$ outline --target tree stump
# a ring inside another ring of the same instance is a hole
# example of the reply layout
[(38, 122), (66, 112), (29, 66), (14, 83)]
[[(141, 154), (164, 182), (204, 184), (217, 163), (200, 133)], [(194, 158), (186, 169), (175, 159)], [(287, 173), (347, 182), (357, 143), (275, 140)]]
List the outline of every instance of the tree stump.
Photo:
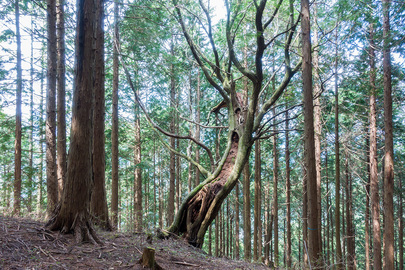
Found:
[(142, 257), (139, 261), (139, 262), (143, 267), (147, 267), (153, 270), (163, 270), (163, 268), (159, 266), (155, 260), (155, 249), (154, 249), (150, 247), (146, 247), (143, 252)]

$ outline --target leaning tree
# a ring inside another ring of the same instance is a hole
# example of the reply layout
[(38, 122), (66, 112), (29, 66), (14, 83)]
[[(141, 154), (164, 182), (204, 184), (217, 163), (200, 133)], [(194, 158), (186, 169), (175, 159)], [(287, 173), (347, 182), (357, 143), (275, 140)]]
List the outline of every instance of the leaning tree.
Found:
[[(216, 113), (222, 108), (228, 110), (228, 120), (227, 145), (219, 161), (215, 162), (210, 148), (191, 136), (183, 136), (165, 131), (151, 119), (132, 85), (129, 71), (122, 60), (129, 84), (133, 88), (136, 98), (150, 123), (156, 131), (168, 136), (191, 140), (206, 151), (210, 161), (211, 168), (207, 169), (190, 157), (175, 150), (170, 149), (186, 159), (197, 167), (205, 179), (191, 191), (182, 203), (171, 226), (162, 235), (183, 235), (190, 244), (202, 248), (205, 233), (217, 214), (223, 202), (237, 182), (255, 141), (272, 135), (271, 119), (282, 113), (268, 114), (276, 104), (301, 64), (300, 58), (296, 57), (296, 65), (292, 66), (292, 48), (297, 36), (296, 28), (300, 17), (294, 18), (293, 0), (286, 3), (281, 0), (274, 4), (270, 4), (266, 0), (256, 1), (233, 1), (225, 0), (226, 16), (223, 27), (214, 27), (212, 20), (212, 10), (207, 2), (200, 0), (197, 5), (199, 9), (191, 11), (181, 1), (172, 0), (171, 10), (179, 24), (194, 58), (209, 83), (224, 100), (210, 111)], [(242, 94), (240, 82), (242, 78), (249, 81), (249, 90)], [(275, 75), (282, 77), (277, 87), (268, 87)], [(280, 63), (280, 68), (275, 68), (268, 66), (272, 57), (275, 63)], [(194, 33), (193, 31), (202, 31), (206, 40), (201, 42), (202, 36)], [(199, 30), (192, 26), (195, 21), (199, 21)], [(248, 43), (248, 52), (242, 52)]]

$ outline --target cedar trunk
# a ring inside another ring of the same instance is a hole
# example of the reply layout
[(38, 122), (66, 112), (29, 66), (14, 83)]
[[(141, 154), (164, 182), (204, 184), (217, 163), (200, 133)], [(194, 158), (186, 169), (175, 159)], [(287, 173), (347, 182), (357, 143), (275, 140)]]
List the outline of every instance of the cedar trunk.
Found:
[(92, 119), (94, 104), (94, 52), (93, 48), (96, 25), (96, 19), (95, 15), (97, 6), (101, 5), (102, 1), (86, 0), (78, 0), (77, 7), (77, 19), (76, 56), (75, 88), (73, 95), (72, 121), (71, 128), (71, 142), (68, 157), (67, 172), (67, 176), (60, 204), (54, 216), (49, 221), (47, 225), (51, 230), (59, 230), (64, 233), (74, 232), (76, 240), (76, 242), (87, 241), (98, 241), (97, 237), (91, 223), (89, 215), (90, 201), (92, 189), (92, 156), (93, 130)]
[(262, 246), (261, 239), (262, 233), (261, 226), (262, 228), (261, 217), (261, 160), (261, 147), (260, 140), (255, 141), (255, 170), (254, 179), (255, 189), (254, 212), (254, 261), (258, 261), (261, 257), (261, 252)]

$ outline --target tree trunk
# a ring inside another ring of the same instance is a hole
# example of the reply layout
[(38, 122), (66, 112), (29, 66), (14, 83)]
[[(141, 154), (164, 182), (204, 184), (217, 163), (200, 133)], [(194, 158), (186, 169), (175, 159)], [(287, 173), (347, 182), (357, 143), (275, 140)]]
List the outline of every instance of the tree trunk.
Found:
[(63, 184), (65, 180), (66, 176), (66, 120), (65, 113), (66, 109), (65, 102), (65, 94), (66, 96), (65, 85), (66, 82), (65, 77), (65, 33), (64, 10), (65, 0), (57, 0), (56, 7), (57, 47), (57, 168), (58, 190), (58, 198), (61, 198), (63, 188)]
[(22, 88), (22, 72), (21, 61), (22, 63), (21, 54), (21, 43), (20, 26), (20, 22), (19, 1), (17, 0), (15, 2), (16, 35), (17, 43), (17, 78), (16, 101), (16, 116), (15, 137), (14, 168), (14, 195), (13, 214), (19, 217), (21, 208), (21, 118)]
[(236, 260), (239, 260), (240, 258), (240, 250), (239, 235), (240, 231), (239, 228), (240, 224), (239, 213), (239, 185), (237, 182), (235, 189), (235, 243), (234, 252), (235, 252), (234, 256)]
[[(172, 151), (170, 151), (170, 170), (169, 193), (168, 201), (167, 216), (167, 225), (170, 226), (174, 219), (175, 187), (175, 153)], [(176, 111), (175, 104), (176, 86), (174, 65), (171, 63), (170, 86), (170, 100), (171, 114), (172, 118), (170, 124), (170, 131), (173, 135), (175, 132), (175, 114), (176, 116), (175, 109)], [(170, 137), (170, 147), (175, 150), (175, 143), (176, 139), (174, 137)], [(174, 58), (175, 51), (174, 53), (174, 42), (172, 36), (171, 54)]]
[(384, 112), (385, 134), (385, 145), (384, 168), (384, 247), (384, 269), (394, 269), (394, 205), (393, 201), (394, 185), (394, 167), (393, 134), (392, 111), (392, 94), (391, 71), (390, 42), (390, 19), (389, 15), (390, 7), (390, 0), (383, 0), (383, 38), (384, 42), (383, 55), (384, 85)]
[(44, 119), (44, 76), (45, 78), (44, 71), (44, 56), (42, 52), (41, 59), (41, 83), (40, 90), (41, 88), (40, 97), (40, 102), (39, 109), (40, 113), (39, 128), (39, 144), (40, 154), (39, 175), (37, 191), (37, 215), (40, 216), (42, 211), (43, 191), (42, 193), (43, 177), (44, 152), (43, 142), (45, 141), (44, 124), (45, 124)]
[(402, 179), (399, 179), (398, 184), (399, 182), (399, 203), (398, 214), (399, 218), (398, 223), (398, 234), (399, 242), (398, 240), (399, 250), (399, 270), (403, 270), (404, 268), (404, 257), (403, 238), (403, 230), (404, 224), (403, 226), (404, 221), (403, 214), (403, 196), (402, 183)]
[(287, 268), (291, 268), (292, 263), (291, 252), (292, 254), (291, 232), (291, 193), (290, 170), (290, 161), (289, 138), (289, 118), (288, 109), (286, 112), (286, 118), (285, 127), (286, 131), (285, 136), (285, 146), (286, 178), (286, 229), (287, 233), (286, 250), (286, 264)]
[[(339, 138), (339, 108), (338, 85), (338, 50), (336, 44), (335, 67), (335, 227), (336, 249), (336, 261), (337, 269), (339, 269), (343, 266), (342, 261), (343, 260), (342, 253), (341, 241), (340, 232), (340, 161)], [(336, 36), (335, 40), (337, 41), (337, 28), (336, 31)]]
[(244, 222), (244, 249), (245, 251), (244, 256), (246, 261), (250, 261), (251, 259), (251, 226), (250, 199), (250, 181), (249, 162), (247, 162), (244, 167), (243, 172), (243, 206), (244, 216), (243, 214)]
[(102, 1), (78, 0), (77, 7), (77, 19), (76, 60), (77, 66), (75, 76), (75, 87), (73, 95), (72, 121), (71, 132), (71, 142), (68, 157), (67, 172), (67, 176), (60, 204), (54, 216), (48, 222), (47, 226), (52, 230), (59, 230), (64, 233), (74, 232), (75, 236), (76, 242), (86, 241), (99, 242), (90, 220), (89, 212), (92, 187), (92, 158), (93, 130), (92, 119), (94, 104), (94, 61), (95, 57), (93, 48), (96, 25), (96, 16), (97, 6), (101, 5)]
[(90, 203), (91, 212), (94, 217), (94, 222), (107, 230), (111, 230), (111, 227), (108, 216), (108, 210), (105, 186), (105, 134), (105, 87), (104, 83), (105, 79), (104, 54), (104, 33), (103, 29), (104, 25), (104, 5), (102, 0), (100, 4), (96, 8), (97, 15), (95, 43), (96, 50), (94, 64), (95, 69), (94, 76), (94, 92), (95, 100), (93, 116), (94, 127), (93, 130), (93, 177), (94, 185), (91, 197), (91, 205)]
[[(370, 230), (370, 226), (369, 222), (370, 218), (370, 155), (368, 154), (370, 147), (370, 139), (367, 134), (366, 137), (366, 150), (367, 170), (368, 174), (367, 175), (366, 192), (366, 196), (365, 217), (365, 268), (366, 270), (370, 270), (370, 236), (369, 234)], [(371, 80), (371, 76), (370, 74), (370, 78)]]
[[(274, 267), (278, 267), (279, 265), (279, 235), (278, 212), (278, 178), (278, 158), (277, 141), (277, 137), (275, 134), (273, 137), (273, 207), (272, 209), (274, 238)], [(273, 114), (275, 114), (275, 110), (273, 110)], [(274, 119), (274, 123), (275, 125), (275, 121)]]
[(48, 68), (47, 77), (47, 110), (46, 133), (46, 152), (47, 174), (47, 198), (48, 202), (47, 209), (47, 215), (50, 217), (58, 202), (58, 190), (56, 159), (56, 75), (57, 61), (56, 48), (57, 44), (56, 37), (56, 7), (55, 0), (47, 0), (47, 32), (48, 38), (47, 49), (47, 64)]
[(142, 174), (140, 166), (141, 166), (141, 137), (140, 118), (140, 114), (139, 107), (140, 106), (136, 105), (135, 111), (135, 115), (134, 140), (135, 138), (134, 147), (134, 163), (135, 167), (134, 178), (134, 207), (135, 217), (134, 228), (135, 232), (140, 232), (142, 229)]
[(261, 240), (261, 232), (262, 234), (261, 225), (261, 169), (261, 151), (260, 140), (255, 141), (255, 172), (254, 177), (255, 189), (254, 212), (254, 251), (253, 260), (258, 261), (261, 257), (261, 249), (262, 245)]
[(309, 230), (308, 234), (309, 260), (311, 261), (311, 265), (321, 265), (321, 252), (319, 234), (318, 229), (319, 220), (318, 211), (317, 180), (315, 162), (315, 151), (314, 130), (313, 107), (312, 72), (311, 44), (310, 31), (310, 23), (309, 0), (301, 0), (301, 9), (302, 17), (301, 21), (302, 29), (303, 56), (302, 69), (304, 100), (304, 134), (305, 164), (307, 172), (308, 208), (308, 226)]
[(355, 237), (352, 219), (352, 190), (351, 177), (349, 171), (349, 157), (346, 151), (345, 164), (345, 173), (346, 181), (345, 185), (346, 201), (346, 228), (347, 250), (347, 259), (346, 266), (347, 264), (347, 269), (352, 270), (356, 269), (356, 263), (355, 248), (354, 243)]
[(381, 252), (380, 219), (379, 192), (378, 182), (377, 153), (377, 138), (376, 109), (376, 98), (375, 75), (376, 70), (375, 66), (373, 26), (374, 25), (370, 24), (370, 76), (371, 91), (370, 92), (370, 113), (369, 120), (370, 126), (369, 130), (370, 134), (370, 182), (371, 208), (373, 232), (373, 265), (374, 269), (378, 270), (382, 269), (381, 262)]
[[(196, 97), (195, 104), (196, 112), (195, 110), (196, 116), (195, 114), (196, 119), (195, 120), (197, 124), (196, 126), (195, 133), (195, 137), (197, 141), (200, 141), (200, 128), (199, 124), (201, 120), (200, 118), (201, 116), (201, 109), (200, 105), (201, 95), (201, 86), (200, 69), (198, 69), (197, 74), (197, 78)], [(200, 172), (198, 168), (196, 168), (195, 178), (194, 187), (198, 186), (201, 182), (200, 177)], [(195, 158), (196, 162), (200, 164), (200, 156), (199, 147), (196, 147)]]
[(118, 0), (114, 0), (114, 40), (115, 44), (113, 52), (113, 82), (112, 105), (112, 122), (111, 141), (112, 147), (111, 151), (112, 155), (112, 180), (111, 193), (112, 191), (111, 200), (111, 221), (113, 227), (116, 228), (118, 227), (118, 197), (119, 175), (119, 167), (118, 162), (119, 154), (118, 145), (119, 147), (118, 137), (119, 119), (118, 110), (118, 106), (119, 76), (119, 66), (118, 51), (117, 46), (119, 46), (119, 36), (118, 19), (119, 7)]
[[(30, 106), (29, 129), (29, 168), (27, 197), (28, 197), (27, 206), (29, 214), (32, 210), (32, 204), (33, 200), (32, 196), (33, 186), (33, 180), (34, 170), (33, 163), (34, 155), (33, 151), (34, 147), (33, 139), (34, 131), (34, 49), (32, 45), (30, 51), (31, 55), (30, 60)], [(31, 15), (31, 29), (30, 38), (31, 44), (34, 44), (34, 27), (33, 18)]]

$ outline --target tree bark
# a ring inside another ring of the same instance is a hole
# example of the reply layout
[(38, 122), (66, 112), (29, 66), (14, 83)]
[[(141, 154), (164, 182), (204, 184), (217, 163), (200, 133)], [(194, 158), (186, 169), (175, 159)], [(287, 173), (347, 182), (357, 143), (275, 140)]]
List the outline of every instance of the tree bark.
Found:
[(89, 214), (93, 175), (92, 174), (93, 119), (94, 97), (94, 61), (95, 57), (93, 47), (94, 49), (96, 22), (96, 16), (97, 6), (101, 5), (102, 1), (86, 0), (78, 0), (77, 7), (77, 19), (76, 56), (75, 88), (73, 95), (71, 138), (70, 150), (68, 155), (67, 176), (61, 201), (54, 216), (48, 221), (47, 226), (52, 230), (59, 230), (64, 233), (74, 232), (75, 236), (76, 242), (86, 241), (99, 242), (96, 234), (92, 226)]
[(15, 2), (15, 11), (16, 31), (17, 53), (17, 61), (16, 65), (17, 71), (17, 78), (16, 101), (16, 119), (15, 134), (14, 169), (14, 195), (13, 214), (20, 217), (21, 205), (21, 136), (21, 118), (22, 88), (22, 72), (21, 61), (22, 63), (21, 54), (21, 43), (20, 26), (20, 22), (19, 1), (17, 0)]
[[(340, 226), (340, 153), (339, 146), (340, 148), (339, 137), (339, 107), (338, 84), (338, 49), (336, 44), (335, 67), (335, 227), (336, 249), (336, 261), (337, 269), (341, 269), (343, 265), (342, 249), (341, 245)], [(337, 28), (336, 31), (336, 36), (335, 40), (337, 41)]]
[[(34, 49), (32, 45), (30, 51), (31, 55), (30, 60), (30, 106), (29, 129), (29, 168), (27, 198), (28, 196), (27, 207), (28, 213), (32, 212), (32, 204), (33, 200), (32, 195), (33, 188), (33, 184), (34, 166), (33, 168), (34, 160), (34, 144), (33, 140), (34, 132)], [(31, 16), (31, 21), (30, 38), (31, 44), (34, 44), (34, 27), (33, 16)]]
[(353, 213), (352, 210), (352, 190), (351, 177), (349, 171), (349, 157), (346, 151), (345, 164), (345, 173), (346, 181), (345, 185), (346, 199), (346, 227), (347, 249), (347, 259), (346, 266), (347, 264), (347, 269), (352, 270), (356, 269), (356, 262), (355, 247), (354, 242), (355, 244), (355, 239), (354, 228), (352, 218)]
[(322, 264), (321, 259), (321, 252), (319, 235), (318, 230), (319, 219), (318, 212), (317, 180), (316, 176), (315, 155), (314, 127), (313, 108), (312, 66), (311, 48), (310, 27), (310, 23), (309, 0), (301, 0), (301, 11), (302, 17), (301, 22), (302, 32), (303, 56), (302, 69), (304, 100), (304, 138), (305, 160), (305, 165), (307, 172), (308, 207), (308, 235), (309, 259), (312, 265), (320, 266)]
[(374, 25), (370, 24), (370, 40), (369, 38), (370, 46), (370, 82), (371, 86), (370, 93), (370, 111), (369, 120), (370, 126), (369, 130), (370, 134), (370, 178), (371, 212), (372, 216), (373, 238), (373, 265), (374, 269), (378, 270), (382, 269), (381, 260), (381, 256), (380, 215), (379, 196), (377, 158), (377, 138), (376, 109), (376, 98), (375, 75), (376, 70), (375, 66), (373, 26)]
[(65, 0), (57, 0), (56, 7), (56, 20), (57, 42), (57, 164), (58, 198), (61, 198), (63, 188), (63, 184), (65, 180), (66, 176), (66, 119), (65, 114), (66, 109), (65, 102), (65, 94), (66, 96), (65, 85), (66, 81), (65, 76), (65, 31), (64, 10)]
[(399, 270), (403, 270), (404, 268), (404, 256), (403, 237), (403, 232), (404, 224), (403, 226), (404, 221), (403, 214), (403, 198), (402, 181), (400, 178), (398, 182), (399, 184), (399, 203), (398, 214), (399, 218), (398, 223), (398, 234), (399, 242), (398, 240), (399, 250)]
[(111, 193), (112, 191), (111, 200), (111, 221), (113, 227), (116, 228), (118, 227), (118, 197), (119, 175), (119, 166), (118, 164), (119, 152), (118, 148), (119, 144), (118, 139), (119, 117), (118, 113), (119, 87), (119, 66), (118, 51), (117, 46), (119, 46), (119, 34), (118, 19), (119, 7), (118, 0), (114, 0), (114, 40), (115, 44), (113, 52), (113, 82), (112, 105), (112, 125), (111, 138), (112, 150), (111, 148), (112, 156), (112, 182)]
[(142, 171), (140, 167), (141, 165), (141, 137), (140, 116), (139, 105), (135, 105), (135, 115), (134, 140), (135, 138), (134, 147), (134, 163), (135, 167), (134, 176), (134, 205), (135, 217), (134, 228), (135, 232), (140, 232), (142, 229)]
[[(370, 226), (369, 222), (370, 218), (370, 155), (368, 154), (370, 147), (370, 139), (367, 134), (366, 137), (366, 147), (367, 173), (368, 171), (367, 177), (367, 181), (365, 191), (366, 189), (366, 196), (365, 217), (365, 268), (366, 270), (370, 270)], [(370, 78), (371, 80), (371, 76), (370, 74)]]
[(244, 251), (245, 249), (244, 257), (246, 261), (251, 261), (251, 224), (250, 201), (250, 180), (249, 163), (247, 162), (244, 167), (243, 172), (243, 206), (244, 216), (243, 214), (244, 222)]
[(93, 115), (94, 128), (93, 129), (93, 177), (94, 185), (91, 197), (91, 205), (90, 203), (91, 212), (94, 217), (94, 223), (99, 225), (106, 230), (111, 230), (111, 226), (109, 221), (107, 201), (106, 197), (105, 180), (105, 114), (105, 75), (104, 52), (104, 6), (103, 1), (96, 2), (96, 29), (95, 46), (96, 50), (95, 54), (94, 65), (95, 69), (94, 74), (94, 93), (95, 99)]
[(292, 263), (292, 259), (291, 255), (292, 251), (291, 234), (291, 193), (290, 170), (290, 161), (289, 138), (289, 118), (288, 109), (285, 114), (286, 121), (285, 124), (286, 133), (285, 134), (285, 146), (286, 178), (286, 229), (287, 233), (286, 250), (286, 264), (287, 268), (291, 268)]
[[(279, 265), (279, 235), (278, 212), (278, 183), (279, 179), (278, 174), (278, 160), (277, 139), (277, 135), (274, 135), (273, 138), (273, 203), (272, 214), (273, 218), (274, 244), (274, 267), (278, 267)], [(275, 110), (273, 110), (273, 114), (275, 114)], [(274, 123), (275, 125), (275, 121), (274, 119)]]
[(54, 210), (58, 201), (58, 188), (56, 160), (56, 80), (57, 58), (56, 49), (57, 45), (56, 34), (56, 7), (55, 0), (47, 0), (47, 35), (48, 39), (47, 48), (47, 66), (48, 70), (47, 75), (47, 109), (46, 132), (46, 152), (47, 174), (47, 198), (48, 202), (47, 207), (47, 216), (49, 217)]
[(235, 239), (234, 256), (236, 260), (239, 260), (240, 256), (240, 241), (239, 236), (240, 230), (239, 225), (240, 227), (239, 208), (239, 183), (237, 183), (235, 189)]
[(258, 261), (261, 257), (261, 249), (262, 245), (261, 241), (262, 233), (261, 226), (262, 228), (261, 221), (261, 164), (261, 144), (259, 139), (255, 143), (255, 170), (254, 179), (255, 189), (254, 212), (254, 256), (253, 260)]
[(392, 91), (391, 72), (390, 39), (390, 18), (389, 14), (390, 10), (390, 0), (382, 0), (383, 6), (383, 41), (384, 39), (383, 56), (384, 84), (384, 112), (385, 134), (385, 145), (384, 168), (384, 269), (394, 269), (394, 205), (393, 201), (394, 185), (394, 162), (393, 139), (392, 107)]

